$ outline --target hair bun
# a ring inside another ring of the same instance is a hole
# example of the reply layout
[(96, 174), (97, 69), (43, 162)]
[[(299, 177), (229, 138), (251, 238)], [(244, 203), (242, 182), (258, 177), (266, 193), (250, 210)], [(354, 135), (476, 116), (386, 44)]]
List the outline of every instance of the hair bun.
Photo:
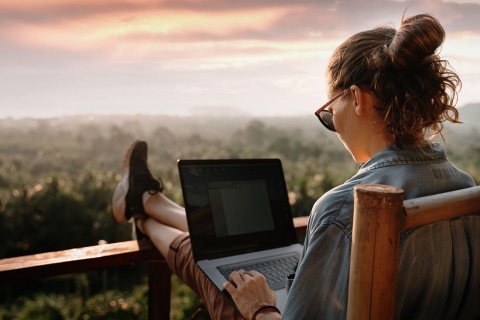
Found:
[(400, 27), (392, 39), (391, 43), (385, 46), (385, 53), (390, 59), (394, 67), (398, 69), (412, 69), (417, 67), (426, 59), (434, 54), (437, 49), (441, 46), (445, 38), (445, 31), (437, 19), (430, 15), (426, 14), (420, 14), (404, 20), (402, 17), (402, 22)]

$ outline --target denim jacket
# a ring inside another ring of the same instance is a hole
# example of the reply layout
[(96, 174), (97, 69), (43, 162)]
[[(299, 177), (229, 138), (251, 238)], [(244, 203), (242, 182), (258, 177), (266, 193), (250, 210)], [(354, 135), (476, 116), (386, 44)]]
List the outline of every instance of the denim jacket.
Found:
[[(355, 175), (343, 184), (324, 194), (315, 204), (310, 215), (303, 254), (290, 289), (283, 317), (287, 319), (346, 319), (346, 314), (353, 216), (353, 188), (359, 184), (382, 184), (395, 186), (404, 190), (404, 198), (409, 199), (475, 186), (473, 179), (448, 161), (443, 148), (440, 144), (433, 143), (421, 148), (415, 147), (401, 149), (393, 146), (384, 149), (363, 165)], [(396, 319), (474, 319), (480, 317), (480, 214), (473, 214), (465, 217), (404, 231), (401, 236), (400, 261), (397, 295)]]

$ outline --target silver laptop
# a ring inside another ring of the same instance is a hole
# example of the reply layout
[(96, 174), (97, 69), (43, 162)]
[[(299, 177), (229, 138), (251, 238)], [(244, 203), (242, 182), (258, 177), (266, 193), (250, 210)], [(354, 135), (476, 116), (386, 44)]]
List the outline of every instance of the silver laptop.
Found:
[(287, 274), (292, 273), (295, 269), (303, 247), (297, 242), (282, 165), (279, 159), (229, 159), (227, 160), (178, 160), (178, 166), (194, 259), (201, 269), (221, 291), (226, 292), (223, 288), (223, 283), (228, 280), (230, 273), (239, 269), (259, 271), (266, 276), (270, 287), (277, 294), (277, 306), (282, 312), (286, 299), (285, 279)]

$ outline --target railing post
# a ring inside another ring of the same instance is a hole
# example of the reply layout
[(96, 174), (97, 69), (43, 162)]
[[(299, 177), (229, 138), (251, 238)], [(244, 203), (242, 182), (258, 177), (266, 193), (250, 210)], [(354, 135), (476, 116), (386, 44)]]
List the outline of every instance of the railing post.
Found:
[[(398, 256), (403, 215), (403, 190), (395, 187), (380, 185), (359, 185), (355, 187), (353, 229), (347, 313), (347, 319), (377, 319), (385, 320), (395, 313), (396, 296), (392, 290), (396, 290), (396, 285), (398, 269)], [(373, 259), (377, 253), (385, 259)]]
[(148, 263), (149, 283), (149, 300), (148, 304), (149, 320), (168, 320), (170, 316), (171, 285), (171, 273), (165, 260), (161, 261), (151, 261)]

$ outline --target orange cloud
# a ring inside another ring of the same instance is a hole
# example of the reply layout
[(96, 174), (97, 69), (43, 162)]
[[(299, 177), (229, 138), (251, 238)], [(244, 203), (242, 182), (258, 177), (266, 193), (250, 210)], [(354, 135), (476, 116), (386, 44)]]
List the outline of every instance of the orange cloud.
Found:
[(74, 20), (62, 19), (51, 21), (43, 21), (39, 23), (24, 21), (13, 21), (8, 25), (4, 25), (3, 35), (10, 35), (10, 39), (41, 46), (56, 46), (71, 48), (100, 44), (106, 41), (120, 41), (125, 39), (146, 36), (167, 37), (175, 41), (175, 36), (195, 42), (195, 38), (188, 39), (190, 34), (207, 34), (213, 37), (216, 36), (227, 37), (243, 30), (258, 31), (265, 30), (281, 16), (292, 10), (291, 8), (264, 8), (266, 9), (247, 10), (228, 12), (199, 12), (184, 10), (136, 10), (96, 14), (94, 13)]
[[(278, 41), (261, 38), (251, 39), (248, 34), (263, 33), (268, 34), (270, 28), (286, 15), (301, 12), (302, 7), (285, 7), (207, 11), (197, 11), (182, 9), (160, 9), (150, 10), (138, 9), (105, 11), (97, 12), (90, 10), (88, 15), (79, 15), (74, 19), (62, 18), (38, 21), (27, 21), (17, 20), (5, 25), (0, 32), (12, 42), (18, 42), (28, 46), (52, 48), (66, 50), (106, 54), (111, 61), (135, 61), (163, 57), (169, 60), (195, 58), (209, 59), (223, 57), (219, 65), (232, 62), (241, 54), (243, 63), (254, 63), (259, 59), (275, 60), (298, 56), (302, 51), (306, 54), (318, 54), (318, 46), (331, 46), (329, 42), (319, 43), (315, 38), (316, 34), (311, 35), (312, 41), (297, 40), (294, 45), (286, 41)], [(49, 0), (46, 4), (59, 6), (59, 2)], [(32, 2), (29, 10), (39, 4)]]

